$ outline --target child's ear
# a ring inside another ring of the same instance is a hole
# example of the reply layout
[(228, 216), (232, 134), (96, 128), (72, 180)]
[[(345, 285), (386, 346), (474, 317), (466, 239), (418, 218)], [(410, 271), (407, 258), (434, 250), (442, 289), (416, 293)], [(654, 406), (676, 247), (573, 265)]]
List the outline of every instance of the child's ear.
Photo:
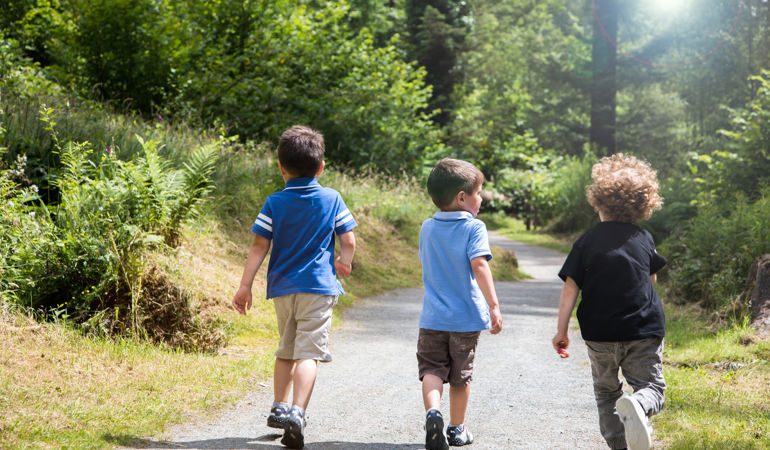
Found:
[(322, 160), (321, 165), (318, 171), (315, 175), (316, 177), (320, 176), (320, 175), (323, 171), (325, 167), (325, 162), (326, 161)]

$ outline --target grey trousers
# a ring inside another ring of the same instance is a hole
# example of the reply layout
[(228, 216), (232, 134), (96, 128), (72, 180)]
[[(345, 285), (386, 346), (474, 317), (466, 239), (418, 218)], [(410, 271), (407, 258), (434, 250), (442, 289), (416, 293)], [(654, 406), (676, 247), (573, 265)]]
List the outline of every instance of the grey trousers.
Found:
[(616, 342), (585, 341), (591, 364), (595, 397), (599, 414), (600, 430), (610, 449), (621, 449), (626, 447), (624, 427), (616, 411), (615, 403), (623, 394), (623, 385), (618, 376), (619, 367), (625, 379), (633, 388), (633, 396), (641, 405), (648, 417), (658, 413), (663, 406), (665, 386), (662, 361), (663, 337), (654, 337), (640, 340)]

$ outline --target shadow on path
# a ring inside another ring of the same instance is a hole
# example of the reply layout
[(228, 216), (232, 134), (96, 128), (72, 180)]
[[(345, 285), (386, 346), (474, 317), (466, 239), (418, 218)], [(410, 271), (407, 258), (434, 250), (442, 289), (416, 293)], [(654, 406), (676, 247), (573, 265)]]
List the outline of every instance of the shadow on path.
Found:
[[(122, 448), (149, 449), (265, 449), (285, 448), (280, 443), (281, 434), (270, 433), (253, 438), (241, 437), (188, 441), (169, 441), (146, 439), (131, 439), (131, 443)], [(396, 450), (421, 449), (425, 446), (414, 444), (374, 443), (368, 442), (337, 441), (308, 442), (304, 448), (311, 450), (315, 449), (320, 450), (332, 449), (349, 450), (386, 450), (391, 449)], [(127, 437), (122, 437), (117, 441), (124, 441)]]

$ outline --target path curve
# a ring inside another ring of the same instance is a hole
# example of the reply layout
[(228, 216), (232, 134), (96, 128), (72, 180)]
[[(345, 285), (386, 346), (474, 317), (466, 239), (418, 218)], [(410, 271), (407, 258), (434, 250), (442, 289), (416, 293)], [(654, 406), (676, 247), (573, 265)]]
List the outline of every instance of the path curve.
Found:
[[(571, 331), (570, 358), (560, 359), (551, 347), (550, 341), (555, 331), (559, 292), (562, 284), (556, 275), (565, 257), (562, 253), (518, 243), (490, 231), (490, 244), (516, 252), (521, 268), (534, 279), (521, 282), (495, 282), (505, 324), (502, 333), (495, 336), (483, 331), (478, 350), (466, 423), (475, 435), (475, 442), (468, 450), (493, 449), (598, 449), (606, 447), (598, 428), (598, 418), (592, 392), (590, 369), (583, 341), (575, 330)], [(307, 412), (306, 449), (424, 449), (424, 412), (415, 354), (423, 291), (421, 287), (391, 291), (376, 297), (363, 300), (344, 312), (344, 326), (334, 330), (330, 340), (334, 362), (320, 366), (316, 387)], [(168, 448), (269, 449), (280, 448), (280, 435), (265, 425), (266, 414), (272, 402), (272, 389), (270, 385), (253, 390), (235, 406), (208, 423), (187, 424), (173, 428), (157, 440), (143, 441), (142, 448)], [(448, 412), (448, 396), (446, 391), (441, 409)]]

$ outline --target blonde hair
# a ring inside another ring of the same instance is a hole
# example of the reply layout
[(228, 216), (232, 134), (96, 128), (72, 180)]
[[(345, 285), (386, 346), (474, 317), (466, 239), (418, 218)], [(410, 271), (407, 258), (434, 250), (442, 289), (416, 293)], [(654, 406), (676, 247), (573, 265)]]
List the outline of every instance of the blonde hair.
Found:
[(633, 156), (627, 156), (619, 153), (602, 159), (592, 167), (592, 176), (594, 183), (586, 187), (587, 200), (595, 210), (603, 216), (604, 220), (632, 223), (636, 223), (651, 216), (653, 211), (661, 208), (663, 200), (658, 193), (659, 188), (656, 178), (656, 173), (647, 162), (640, 160)]

